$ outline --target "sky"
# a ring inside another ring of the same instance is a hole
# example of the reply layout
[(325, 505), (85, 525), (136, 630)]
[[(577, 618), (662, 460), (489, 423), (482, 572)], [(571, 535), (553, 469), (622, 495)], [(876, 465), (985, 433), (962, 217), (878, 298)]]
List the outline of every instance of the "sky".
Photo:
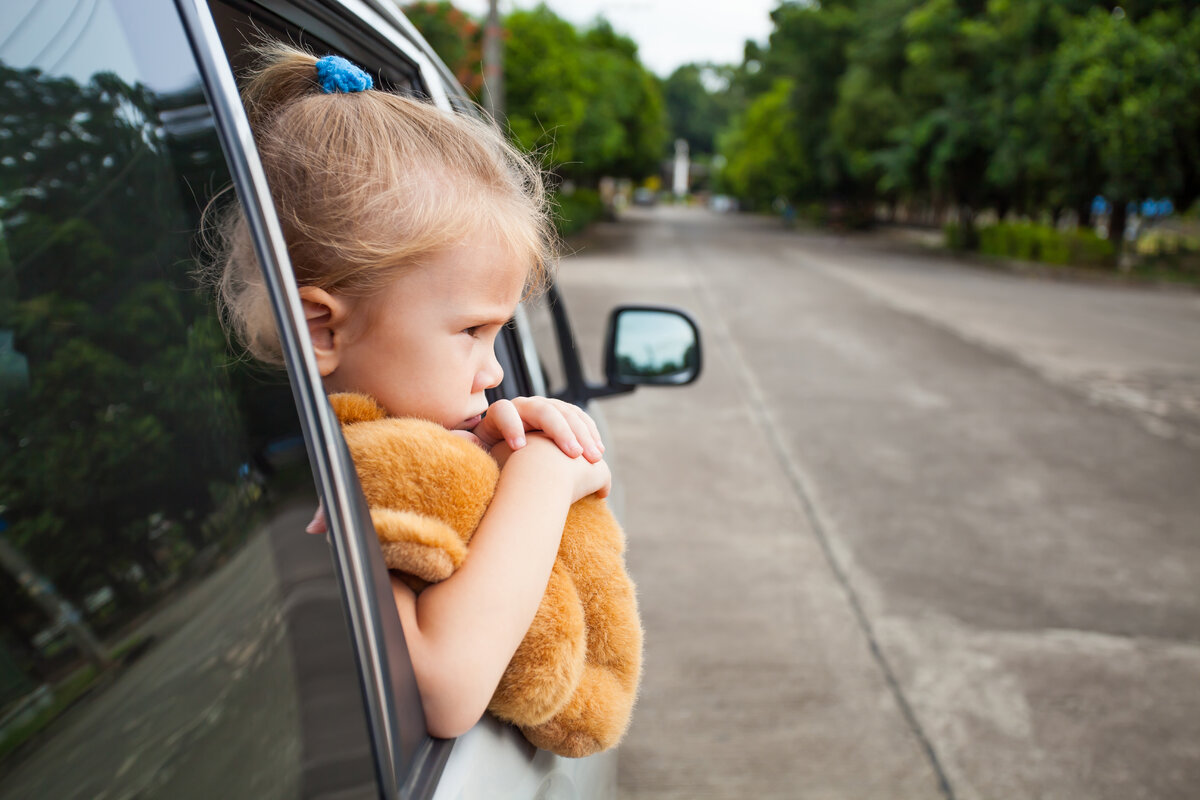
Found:
[[(712, 61), (718, 63), (742, 63), (744, 41), (750, 38), (764, 43), (771, 29), (769, 13), (778, 4), (778, 0), (718, 0), (714, 2), (698, 2), (694, 0), (544, 0), (557, 15), (577, 25), (585, 25), (602, 13), (618, 32), (627, 35), (637, 43), (641, 60), (650, 70), (665, 78), (678, 66), (692, 61)], [(488, 0), (452, 0), (457, 7), (481, 19), (486, 13)], [(517, 8), (529, 8), (537, 5), (537, 0), (500, 0), (502, 14)]]

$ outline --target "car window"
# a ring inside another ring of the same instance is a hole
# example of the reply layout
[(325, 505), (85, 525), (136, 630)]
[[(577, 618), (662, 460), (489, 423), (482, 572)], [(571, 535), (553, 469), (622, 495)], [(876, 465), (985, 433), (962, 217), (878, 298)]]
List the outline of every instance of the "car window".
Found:
[(302, 531), (315, 506), (313, 481), (286, 377), (257, 369), (228, 348), (210, 300), (196, 289), (196, 232), (202, 207), (229, 180), (189, 47), (170, 3), (29, 1), (9, 3), (0, 24), (0, 496), (0, 798), (377, 796), (377, 788), (354, 658), (326, 542)]
[(525, 314), (529, 322), (529, 330), (536, 349), (537, 361), (548, 396), (554, 396), (563, 393), (568, 385), (562, 360), (558, 334), (555, 327), (551, 309), (551, 298), (547, 293), (526, 302), (524, 306)]
[(292, 42), (317, 54), (338, 53), (368, 67), (378, 87), (390, 91), (419, 96), (426, 96), (417, 65), (397, 55), (394, 50), (375, 40), (370, 31), (354, 30), (349, 15), (313, 4), (297, 3), (259, 4), (221, 0), (209, 0), (208, 6), (235, 75), (242, 76), (253, 61), (247, 46), (266, 37)]

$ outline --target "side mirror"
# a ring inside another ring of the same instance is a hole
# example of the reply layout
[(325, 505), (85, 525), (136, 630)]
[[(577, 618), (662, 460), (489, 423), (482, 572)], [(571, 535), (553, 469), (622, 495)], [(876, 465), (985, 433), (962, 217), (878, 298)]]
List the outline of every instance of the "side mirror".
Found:
[(606, 337), (605, 370), (608, 385), (611, 389), (628, 391), (639, 385), (684, 385), (697, 380), (701, 370), (701, 349), (699, 331), (695, 322), (684, 312), (671, 308), (647, 306), (620, 306), (611, 313)]

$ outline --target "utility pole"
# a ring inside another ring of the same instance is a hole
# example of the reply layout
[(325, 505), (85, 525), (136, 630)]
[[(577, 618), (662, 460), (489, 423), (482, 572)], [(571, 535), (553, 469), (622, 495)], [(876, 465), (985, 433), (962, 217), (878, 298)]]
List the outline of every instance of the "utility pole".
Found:
[(497, 123), (503, 124), (505, 116), (504, 74), (503, 67), (503, 30), (501, 25), (498, 6), (499, 0), (489, 0), (489, 8), (484, 31), (483, 47), (484, 105)]
[(112, 663), (100, 643), (96, 640), (77, 609), (57, 592), (54, 586), (46, 578), (35, 572), (23, 555), (0, 534), (0, 566), (12, 574), (28, 595), (40, 605), (51, 619), (62, 624), (82, 655), (100, 671), (107, 669)]
[(673, 192), (677, 200), (681, 200), (687, 195), (689, 188), (689, 148), (687, 140), (679, 137), (675, 142), (675, 155), (673, 175)]

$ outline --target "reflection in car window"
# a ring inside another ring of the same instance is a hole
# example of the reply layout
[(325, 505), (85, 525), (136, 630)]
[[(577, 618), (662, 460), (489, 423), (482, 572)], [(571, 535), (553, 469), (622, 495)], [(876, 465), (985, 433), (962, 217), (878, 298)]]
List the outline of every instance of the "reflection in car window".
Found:
[(194, 237), (202, 205), (229, 180), (189, 49), (170, 3), (29, 1), (6, 4), (0, 32), (0, 614), (0, 797), (285, 797), (376, 793), (352, 652), (325, 541), (302, 533), (314, 506), (312, 480), (284, 377), (267, 379), (230, 353), (213, 310), (194, 284)]

